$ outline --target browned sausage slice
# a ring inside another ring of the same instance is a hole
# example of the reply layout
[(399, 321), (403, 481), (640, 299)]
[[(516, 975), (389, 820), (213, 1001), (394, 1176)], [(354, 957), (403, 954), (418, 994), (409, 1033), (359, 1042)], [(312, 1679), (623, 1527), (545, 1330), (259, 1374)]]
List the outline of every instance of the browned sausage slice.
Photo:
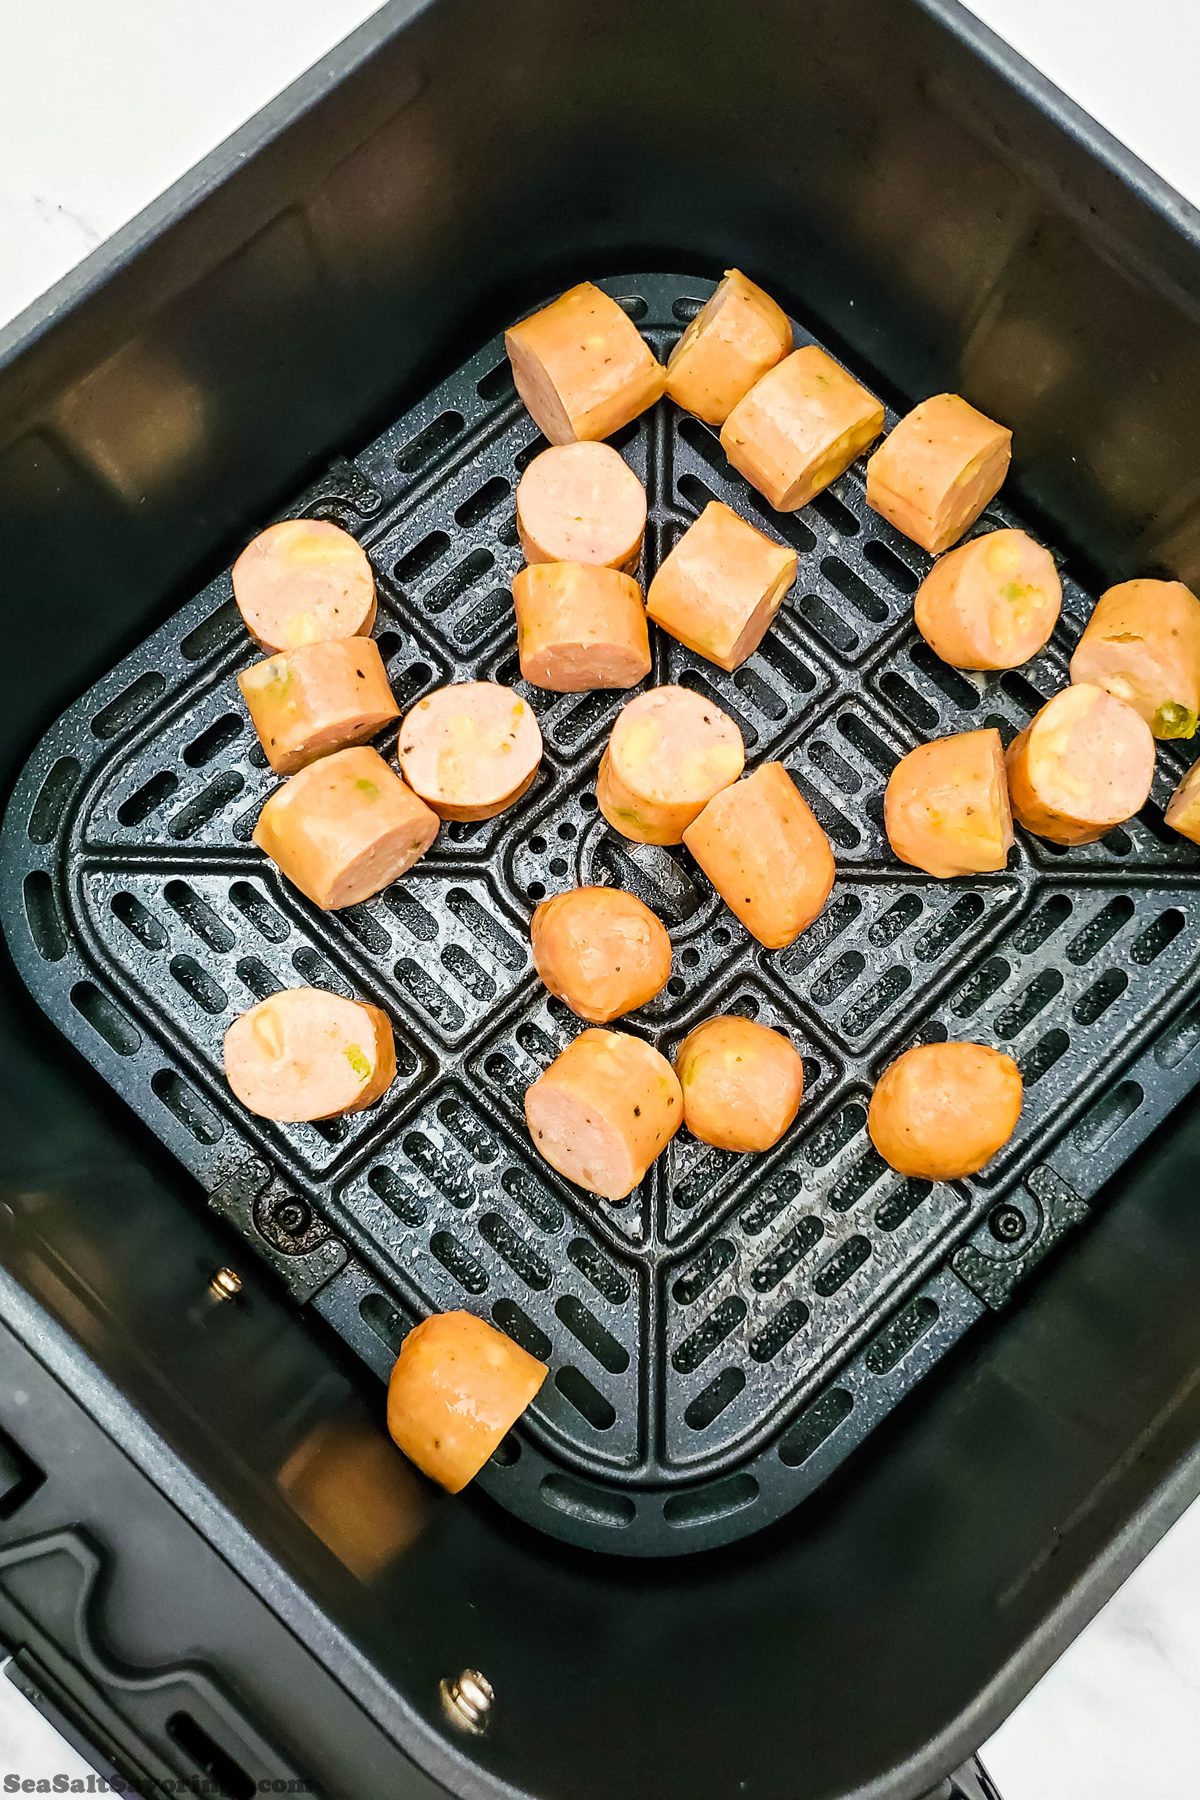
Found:
[(1051, 554), (1020, 530), (1000, 529), (977, 538), (941, 556), (922, 583), (915, 598), (915, 624), (941, 660), (960, 669), (987, 670), (1015, 668), (1032, 658), (1049, 640), (1061, 608), (1061, 583)]
[(900, 760), (890, 776), (885, 795), (885, 826), (891, 847), (899, 859), (939, 879), (1005, 868), (1014, 839), (1002, 742), (998, 730), (989, 728), (948, 736), (917, 747)]
[(493, 682), (454, 683), (419, 700), (404, 718), (399, 733), (397, 755), (401, 771), (414, 793), (443, 819), (480, 820), (493, 817), (513, 804), (531, 786), (540, 765), (543, 747), (540, 730), (531, 708), (512, 689)]
[(781, 763), (766, 763), (744, 780), (726, 788), (712, 799), (684, 834), (684, 843), (723, 899), (750, 932), (769, 949), (786, 946), (819, 915), (831, 894), (836, 866), (827, 837)]
[(488, 1323), (464, 1312), (457, 1311), (428, 1317), (405, 1337), (390, 1379), (387, 1408), (388, 1431), (397, 1445), (416, 1466), (450, 1493), (458, 1493), (473, 1479), (532, 1401), (546, 1378), (548, 1367)]
[(763, 1152), (777, 1143), (796, 1118), (803, 1092), (803, 1060), (782, 1033), (735, 1014), (708, 1019), (687, 1035), (676, 1054), (675, 1067), (683, 1092), (684, 1124), (699, 1140), (731, 1152)]
[(1091, 684), (1077, 684), (1054, 695), (1010, 745), (1006, 759), (1012, 812), (1017, 822), (1032, 833), (1064, 845), (1080, 845), (1097, 841), (1106, 831), (1132, 817), (1147, 801), (1154, 770), (1154, 741), (1146, 722), (1129, 705)]
[(234, 597), (250, 635), (269, 653), (332, 639), (369, 634), (376, 614), (376, 592), (369, 559), (354, 538), (330, 522), (303, 519), (282, 521), (266, 529), (249, 544), (232, 567)]
[(620, 571), (578, 562), (538, 563), (521, 570), (512, 580), (521, 674), (530, 683), (559, 693), (633, 687), (651, 671), (651, 657), (645, 609), (637, 581)]
[(1175, 830), (1195, 843), (1200, 844), (1200, 761), (1196, 761), (1179, 782), (1165, 811), (1166, 822)]
[(730, 672), (756, 650), (796, 576), (797, 554), (766, 536), (721, 502), (711, 501), (669, 554), (654, 577), (647, 595), (647, 614), (676, 639)]
[(599, 809), (612, 827), (633, 841), (662, 844), (680, 843), (687, 828), (713, 796), (738, 777), (744, 764), (744, 747), (739, 729), (725, 713), (691, 689), (664, 684), (627, 702), (616, 720), (598, 772), (596, 791)]
[(736, 269), (729, 270), (675, 346), (668, 360), (666, 392), (675, 403), (711, 425), (722, 425), (730, 412), (759, 379), (792, 350), (793, 332), (786, 314), (765, 292)]
[(937, 555), (957, 541), (982, 512), (1004, 482), (1011, 456), (1011, 432), (988, 418), (957, 395), (945, 394), (928, 398), (902, 419), (867, 463), (867, 503), (930, 554)]
[(644, 486), (615, 449), (604, 443), (587, 441), (553, 446), (533, 459), (523, 474), (516, 491), (517, 529), (527, 563), (568, 562), (588, 563), (633, 573), (639, 560), (646, 522), (647, 501)]
[(1200, 602), (1182, 582), (1140, 578), (1113, 586), (1100, 597), (1070, 663), (1071, 681), (1096, 685), (1133, 707), (1159, 739), (1193, 737), (1200, 712)]
[(661, 990), (670, 975), (672, 951), (669, 936), (658, 918), (635, 896), (618, 889), (591, 886), (574, 889), (540, 903), (533, 916), (531, 934), (534, 964), (545, 986), (582, 1018), (602, 1025), (645, 1004)]
[(729, 460), (779, 511), (800, 509), (835, 479), (876, 439), (884, 424), (884, 406), (820, 348), (811, 344), (793, 352), (769, 371), (729, 413), (719, 438)]
[(364, 746), (340, 751), (302, 770), (270, 795), (260, 814), (252, 839), (296, 887), (321, 909), (332, 910), (355, 904), (382, 890), (412, 866), (433, 842), (440, 824), (437, 815), (416, 796), (373, 748)]
[(868, 1112), (868, 1130), (877, 1151), (891, 1167), (906, 1176), (935, 1181), (963, 1178), (979, 1171), (1013, 1135), (1020, 1114), (1024, 1086), (1016, 1063), (1008, 1056), (986, 1046), (962, 1041), (915, 1046), (898, 1057), (885, 1071), (875, 1089)]
[(525, 1093), (526, 1120), (536, 1149), (558, 1172), (576, 1184), (609, 1200), (623, 1199), (640, 1183), (650, 1166), (682, 1123), (683, 1112), (680, 1085), (669, 1063), (649, 1045), (630, 1035), (590, 1028), (581, 1033)]
[(316, 1121), (362, 1110), (382, 1097), (395, 1077), (396, 1065), (393, 1031), (387, 1015), (377, 1007), (314, 988), (284, 990), (267, 998), (235, 1020), (223, 1039), (226, 1077), (236, 1097), (254, 1114), (278, 1121)]
[(610, 436), (656, 402), (665, 390), (666, 372), (617, 302), (587, 281), (569, 290), (552, 304), (508, 329), (504, 338), (519, 395), (550, 444), (565, 444), (579, 439), (596, 440)]
[(265, 754), (276, 773), (291, 774), (324, 755), (372, 737), (399, 714), (378, 647), (371, 638), (329, 639), (275, 655), (239, 674), (238, 683)]

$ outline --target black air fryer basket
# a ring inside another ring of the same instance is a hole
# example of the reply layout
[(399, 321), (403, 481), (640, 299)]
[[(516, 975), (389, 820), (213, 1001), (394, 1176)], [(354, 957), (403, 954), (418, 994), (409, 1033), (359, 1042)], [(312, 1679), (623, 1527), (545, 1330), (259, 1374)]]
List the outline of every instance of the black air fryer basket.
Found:
[[(1196, 1133), (1186, 1096), (1200, 1076), (1200, 860), (1161, 817), (1192, 746), (1163, 747), (1151, 803), (1101, 844), (1066, 852), (1022, 836), (1004, 873), (937, 884), (895, 864), (882, 833), (881, 790), (897, 758), (926, 738), (989, 724), (1008, 741), (1058, 684), (1096, 592), (1129, 574), (1169, 572), (1193, 583), (1199, 271), (1191, 212), (959, 12), (905, 4), (702, 9), (436, 4), (386, 10), (11, 332), (0, 377), (0, 546), (8, 643), (1, 893), (10, 956), (0, 1019), (6, 1164), (0, 1196), (0, 1631), (24, 1685), (131, 1778), (304, 1779), (332, 1794), (408, 1791), (879, 1797), (924, 1795), (977, 1744), (1197, 1487)], [(839, 879), (827, 911), (785, 952), (763, 952), (719, 903), (685, 851), (629, 845), (596, 814), (594, 768), (623, 695), (522, 692), (537, 709), (548, 753), (531, 793), (496, 821), (444, 827), (434, 852), (373, 902), (323, 916), (279, 879), (249, 841), (272, 777), (248, 727), (234, 679), (254, 656), (230, 597), (229, 562), (272, 516), (333, 518), (368, 549), (381, 597), (376, 635), (402, 705), (450, 679), (518, 681), (508, 583), (519, 564), (512, 489), (543, 441), (513, 391), (498, 330), (572, 280), (600, 278), (662, 358), (728, 265), (746, 268), (897, 414), (928, 392), (955, 389), (1014, 429), (1014, 474), (977, 529), (1020, 522), (1056, 554), (1065, 608), (1051, 645), (1023, 671), (973, 681), (941, 664), (913, 631), (911, 598), (929, 560), (864, 505), (861, 465), (798, 515), (773, 515), (727, 464), (714, 434), (664, 402), (616, 438), (651, 495), (643, 581), (709, 498), (722, 498), (798, 550), (798, 584), (761, 650), (731, 677), (659, 636), (652, 675), (708, 694), (741, 726), (750, 761), (782, 759), (834, 843)], [(531, 1152), (521, 1095), (579, 1025), (532, 974), (527, 919), (541, 897), (584, 881), (637, 891), (672, 930), (672, 980), (629, 1024), (665, 1049), (718, 1009), (783, 1026), (806, 1058), (805, 1107), (775, 1152), (743, 1160), (679, 1137), (632, 1198), (612, 1206), (569, 1186)], [(417, 1316), (456, 1305), (482, 1313), (551, 1364), (551, 1381), (466, 1497), (436, 1497), (386, 1446), (379, 1380)], [(220, 1039), (236, 1011), (300, 982), (376, 1000), (395, 1022), (400, 1076), (380, 1108), (321, 1126), (274, 1127), (235, 1106), (220, 1074)], [(1028, 1098), (1017, 1136), (981, 1177), (937, 1186), (892, 1176), (864, 1134), (870, 1085), (901, 1047), (951, 1035), (995, 1043), (1019, 1058)], [(474, 1669), (496, 1694), (481, 1721), (458, 1678)]]

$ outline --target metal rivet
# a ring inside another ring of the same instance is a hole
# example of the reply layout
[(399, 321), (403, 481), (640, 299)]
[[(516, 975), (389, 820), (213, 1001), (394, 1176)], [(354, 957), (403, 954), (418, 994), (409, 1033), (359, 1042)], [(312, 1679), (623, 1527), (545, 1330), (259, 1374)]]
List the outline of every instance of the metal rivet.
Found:
[(1017, 1208), (1008, 1204), (1001, 1204), (994, 1208), (989, 1217), (989, 1227), (994, 1237), (1000, 1242), (1010, 1244), (1016, 1242), (1024, 1235), (1026, 1228), (1026, 1221), (1022, 1212)]
[(487, 1718), (495, 1698), (492, 1686), (479, 1670), (466, 1669), (456, 1678), (444, 1678), (440, 1684), (440, 1691), (444, 1707), (454, 1723), (476, 1735), (486, 1728)]
[(212, 1278), (209, 1285), (211, 1292), (217, 1300), (230, 1300), (236, 1298), (242, 1290), (242, 1280), (235, 1270), (223, 1266)]

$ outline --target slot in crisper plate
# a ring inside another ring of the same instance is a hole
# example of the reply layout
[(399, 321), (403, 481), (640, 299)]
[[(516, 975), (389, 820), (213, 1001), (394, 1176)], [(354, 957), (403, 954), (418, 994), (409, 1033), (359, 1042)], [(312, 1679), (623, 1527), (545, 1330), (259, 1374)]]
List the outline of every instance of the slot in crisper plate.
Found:
[[(248, 839), (273, 777), (254, 740), (234, 678), (257, 654), (239, 623), (226, 572), (70, 709), (41, 742), (19, 780), (2, 830), (5, 927), (19, 972), (54, 1022), (199, 1180), (260, 1254), (384, 1376), (405, 1330), (425, 1311), (465, 1306), (490, 1318), (552, 1366), (542, 1396), (479, 1479), (497, 1501), (559, 1538), (621, 1554), (674, 1554), (733, 1540), (782, 1515), (815, 1487), (989, 1306), (1002, 1306), (1118, 1165), (1200, 1077), (1198, 852), (1164, 827), (1161, 807), (1188, 759), (1188, 746), (1161, 746), (1152, 803), (1098, 845), (1062, 852), (1021, 835), (1004, 873), (937, 883), (895, 863), (882, 836), (882, 788), (894, 760), (924, 738), (990, 724), (1009, 740), (1059, 684), (1091, 601), (1064, 569), (1064, 615), (1049, 647), (1022, 671), (972, 679), (938, 662), (912, 627), (912, 596), (929, 560), (865, 506), (861, 465), (798, 515), (774, 515), (728, 466), (713, 433), (664, 402), (614, 440), (646, 484), (651, 502), (643, 581), (709, 497), (721, 497), (800, 552), (799, 580), (760, 651), (730, 676), (657, 633), (653, 677), (709, 693), (742, 727), (749, 760), (783, 759), (835, 844), (839, 880), (823, 916), (786, 951), (764, 952), (723, 906), (683, 850), (636, 847), (611, 833), (596, 813), (592, 782), (607, 732), (626, 692), (558, 696), (519, 684), (508, 583), (519, 565), (512, 489), (542, 439), (513, 391), (499, 337), (352, 462), (341, 461), (288, 511), (332, 518), (359, 537), (374, 563), (380, 602), (376, 634), (401, 704), (451, 679), (512, 681), (537, 710), (547, 750), (540, 778), (515, 809), (488, 823), (444, 825), (435, 849), (398, 885), (346, 913), (322, 915), (282, 882)], [(535, 978), (527, 922), (538, 899), (580, 882), (614, 883), (639, 893), (671, 928), (675, 965), (666, 991), (625, 1023), (667, 1052), (704, 1016), (733, 1009), (788, 1030), (806, 1058), (806, 1096), (797, 1125), (770, 1154), (742, 1159), (678, 1136), (634, 1197), (611, 1206), (565, 1184), (532, 1151), (523, 1126), (522, 1091), (581, 1025)], [(396, 1026), (399, 1076), (381, 1106), (334, 1124), (275, 1126), (240, 1111), (221, 1078), (221, 1038), (236, 1013), (287, 984), (321, 984), (383, 1005)], [(865, 1136), (865, 1106), (878, 1072), (906, 1044), (952, 1035), (994, 1044), (1018, 1057), (1027, 1099), (1015, 1138), (979, 1178), (934, 1186), (890, 1174)], [(605, 281), (662, 357), (713, 286), (694, 278), (651, 275)], [(1017, 521), (997, 504), (977, 528)]]

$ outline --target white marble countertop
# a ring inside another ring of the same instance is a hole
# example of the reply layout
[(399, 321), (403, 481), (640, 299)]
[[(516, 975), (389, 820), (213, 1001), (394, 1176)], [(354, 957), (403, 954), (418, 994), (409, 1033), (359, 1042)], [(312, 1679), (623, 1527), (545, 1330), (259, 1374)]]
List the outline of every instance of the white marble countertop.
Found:
[[(37, 7), (0, 4), (5, 40), (0, 71), (0, 325), (11, 318), (373, 11), (367, 0), (106, 0), (41, 0)], [(1184, 1800), (1200, 1794), (1200, 1509), (1198, 1502), (1179, 1522), (982, 1751), (1005, 1800)], [(1134, 20), (1126, 0), (975, 0), (974, 11), (1194, 202), (1200, 204), (1200, 136), (1195, 127), (1195, 72), (1200, 63), (1200, 7), (1195, 0), (1141, 0)], [(86, 1777), (87, 1768), (10, 1686), (0, 1679), (0, 1778)]]

